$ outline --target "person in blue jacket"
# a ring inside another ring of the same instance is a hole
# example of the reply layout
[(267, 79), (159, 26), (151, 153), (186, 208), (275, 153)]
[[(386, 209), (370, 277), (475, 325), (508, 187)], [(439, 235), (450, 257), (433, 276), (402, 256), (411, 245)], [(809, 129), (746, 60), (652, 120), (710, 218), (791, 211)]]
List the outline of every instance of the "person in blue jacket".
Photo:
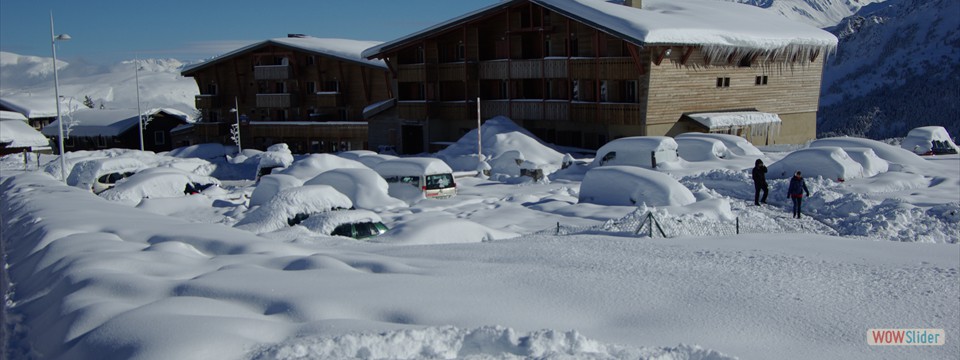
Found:
[(809, 197), (809, 191), (802, 176), (800, 171), (797, 171), (790, 181), (788, 191), (788, 197), (790, 197), (793, 202), (793, 217), (798, 219), (801, 218), (801, 209), (802, 201), (805, 192), (807, 197)]

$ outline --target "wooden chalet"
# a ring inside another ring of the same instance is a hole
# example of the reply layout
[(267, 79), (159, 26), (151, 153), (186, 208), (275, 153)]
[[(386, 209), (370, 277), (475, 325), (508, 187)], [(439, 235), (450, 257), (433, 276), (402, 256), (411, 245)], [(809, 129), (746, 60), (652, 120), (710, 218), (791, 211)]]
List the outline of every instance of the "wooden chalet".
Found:
[[(52, 144), (59, 144), (59, 121), (64, 121), (64, 130), (66, 134), (64, 144), (64, 151), (95, 150), (114, 148), (140, 149), (140, 123), (135, 110), (111, 110), (83, 108), (64, 115), (43, 128), (41, 132), (50, 139)], [(168, 151), (174, 148), (171, 136), (172, 129), (188, 124), (187, 115), (173, 109), (156, 109), (143, 113), (147, 123), (143, 131), (144, 150), (157, 152)], [(55, 146), (57, 153), (59, 148)]]
[[(814, 138), (823, 59), (836, 45), (836, 38), (827, 32), (773, 15), (757, 7), (719, 2), (658, 0), (630, 1), (620, 5), (603, 0), (507, 0), (364, 51), (363, 57), (384, 60), (396, 82), (397, 106), (370, 118), (370, 147), (392, 146), (402, 153), (415, 153), (435, 149), (435, 145), (454, 141), (476, 126), (478, 106), (483, 119), (505, 115), (546, 141), (560, 145), (595, 149), (614, 138), (642, 135), (674, 135), (689, 131), (722, 132), (745, 136), (756, 144), (800, 143)], [(756, 112), (764, 115), (743, 117), (770, 121), (755, 123), (697, 121), (701, 116), (726, 112)]]
[(380, 43), (339, 39), (325, 39), (293, 34), (287, 37), (264, 41), (245, 47), (183, 70), (182, 75), (195, 78), (200, 90), (195, 102), (202, 118), (195, 124), (177, 129), (174, 134), (178, 146), (210, 142), (233, 144), (230, 127), (239, 122), (242, 148), (264, 149), (274, 144), (286, 142), (294, 153), (323, 152), (367, 148), (367, 124), (363, 117), (364, 109), (369, 105), (393, 98), (391, 80), (385, 64), (379, 60), (370, 60), (359, 57), (362, 50)]

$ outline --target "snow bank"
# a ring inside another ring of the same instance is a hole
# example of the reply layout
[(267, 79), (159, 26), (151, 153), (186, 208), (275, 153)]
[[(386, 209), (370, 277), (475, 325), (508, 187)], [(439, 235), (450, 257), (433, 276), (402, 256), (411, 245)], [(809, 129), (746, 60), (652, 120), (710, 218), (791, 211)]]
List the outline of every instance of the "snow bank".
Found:
[(188, 185), (196, 184), (220, 186), (220, 181), (213, 177), (200, 175), (174, 168), (167, 167), (143, 169), (130, 177), (122, 180), (114, 187), (99, 194), (104, 199), (131, 204), (136, 204), (145, 198), (168, 198), (185, 196), (185, 191)]
[(309, 185), (321, 184), (331, 186), (348, 197), (357, 208), (374, 210), (379, 211), (407, 206), (404, 201), (388, 196), (389, 185), (377, 172), (367, 168), (342, 168), (326, 171), (303, 183)]
[(265, 204), (252, 210), (242, 219), (236, 223), (234, 227), (259, 234), (278, 230), (289, 226), (288, 221), (300, 213), (307, 215), (326, 212), (340, 208), (349, 210), (353, 205), (349, 198), (327, 185), (306, 185), (301, 187), (282, 190)]
[(374, 241), (394, 244), (411, 245), (443, 244), (458, 243), (475, 243), (514, 238), (519, 234), (493, 229), (469, 220), (454, 218), (450, 216), (441, 215), (437, 216), (419, 218), (396, 224), (386, 233), (378, 237)]
[(932, 141), (942, 141), (956, 152), (960, 152), (960, 148), (952, 140), (949, 134), (945, 128), (941, 126), (927, 126), (916, 128), (911, 130), (901, 144), (902, 148), (918, 154), (923, 154), (932, 151), (933, 147)]
[(768, 166), (768, 178), (783, 179), (792, 177), (796, 171), (801, 171), (804, 177), (820, 177), (837, 180), (843, 180), (859, 178), (864, 176), (864, 169), (860, 164), (852, 159), (842, 148), (829, 146), (819, 146), (795, 151), (778, 161)]
[(669, 206), (686, 205), (694, 203), (696, 199), (691, 191), (670, 176), (659, 172), (642, 168), (629, 166), (605, 166), (591, 169), (584, 178), (580, 188), (579, 202), (584, 203), (591, 203), (601, 205), (612, 205), (633, 206), (643, 204), (650, 206)]
[[(481, 126), (480, 133), (482, 141), (483, 154), (490, 159), (501, 157), (505, 152), (515, 151), (520, 153), (525, 160), (530, 162), (533, 167), (543, 169), (545, 176), (561, 168), (564, 155), (549, 147), (541, 140), (506, 117), (499, 116), (486, 120)], [(476, 170), (478, 165), (477, 129), (473, 129), (463, 136), (455, 143), (438, 152), (436, 156), (444, 160), (458, 171), (469, 171)]]
[(251, 360), (336, 359), (358, 358), (373, 359), (413, 359), (417, 358), (444, 359), (641, 359), (676, 360), (686, 359), (719, 360), (736, 359), (715, 351), (706, 350), (696, 346), (681, 345), (675, 348), (641, 348), (603, 343), (588, 338), (576, 331), (541, 330), (525, 333), (498, 326), (490, 326), (468, 329), (446, 326), (399, 330), (374, 333), (370, 332), (361, 332), (329, 337), (305, 337), (255, 350)]
[(274, 198), (278, 193), (286, 189), (299, 187), (303, 185), (303, 181), (293, 176), (282, 174), (270, 174), (260, 178), (250, 197), (249, 206), (251, 207), (262, 205)]
[(873, 150), (868, 148), (862, 148), (848, 147), (843, 149), (848, 155), (852, 159), (858, 163), (863, 167), (863, 177), (870, 177), (889, 171), (889, 163), (885, 160), (879, 158)]
[(889, 170), (914, 169), (918, 166), (925, 164), (924, 159), (913, 153), (904, 149), (878, 141), (869, 139), (852, 137), (837, 137), (831, 138), (818, 139), (810, 143), (809, 147), (820, 147), (861, 148), (871, 148), (877, 156), (887, 161), (891, 166)]
[(277, 173), (293, 176), (304, 181), (309, 180), (326, 171), (343, 168), (368, 168), (361, 163), (331, 154), (312, 154), (302, 159), (298, 160), (288, 167)]
[(195, 158), (206, 159), (225, 158), (226, 154), (231, 153), (230, 149), (233, 146), (228, 146), (216, 143), (206, 143), (204, 144), (200, 144), (177, 148), (166, 153), (167, 156), (182, 158)]

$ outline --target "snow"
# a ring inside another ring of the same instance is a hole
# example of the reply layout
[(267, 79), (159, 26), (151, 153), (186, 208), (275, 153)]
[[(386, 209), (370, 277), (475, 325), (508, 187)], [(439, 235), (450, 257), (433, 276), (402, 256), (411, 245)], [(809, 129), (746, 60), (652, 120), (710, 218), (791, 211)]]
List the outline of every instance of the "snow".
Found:
[(329, 154), (311, 154), (301, 159), (297, 160), (288, 167), (277, 173), (293, 176), (303, 181), (309, 180), (326, 171), (334, 169), (351, 168), (367, 168), (364, 164), (338, 156)]
[(327, 235), (331, 235), (334, 230), (339, 226), (344, 224), (372, 222), (377, 223), (382, 221), (379, 215), (371, 211), (365, 210), (342, 210), (340, 211), (333, 211), (311, 216), (300, 224), (310, 230), (319, 234)]
[(341, 193), (347, 196), (357, 208), (381, 211), (388, 209), (406, 206), (406, 203), (398, 199), (388, 196), (388, 184), (379, 174), (369, 168), (345, 168), (326, 171), (303, 183), (307, 185), (321, 184), (331, 186)]
[[(43, 134), (49, 136), (59, 136), (59, 121), (63, 120), (65, 136), (82, 136), (86, 137), (95, 136), (117, 136), (133, 127), (138, 125), (137, 110), (112, 110), (83, 108), (65, 115), (59, 120), (55, 120), (42, 129)], [(174, 109), (158, 109), (145, 110), (144, 115), (148, 117), (162, 112), (174, 116), (179, 117), (187, 121), (187, 115)]]
[(295, 176), (280, 174), (269, 174), (260, 178), (256, 186), (250, 196), (249, 205), (251, 207), (262, 205), (266, 203), (280, 192), (286, 189), (299, 187), (303, 185), (303, 181)]
[(704, 161), (721, 159), (729, 156), (729, 151), (722, 141), (715, 139), (696, 137), (678, 138), (675, 139), (678, 145), (677, 154), (683, 159), (689, 161)]
[[(616, 139), (604, 145), (597, 150), (597, 155), (590, 166), (617, 165), (625, 165), (649, 167), (666, 165), (677, 162), (678, 158), (677, 152), (678, 144), (673, 138), (664, 136), (636, 136)], [(651, 164), (651, 153), (653, 153), (656, 164)]]
[(744, 138), (735, 135), (712, 133), (699, 133), (694, 132), (690, 133), (686, 133), (675, 136), (678, 143), (680, 139), (689, 138), (703, 138), (720, 140), (733, 155), (742, 156), (763, 156), (763, 153), (755, 146)]
[(443, 161), (435, 158), (417, 157), (409, 157), (405, 158), (398, 158), (381, 162), (376, 165), (374, 170), (382, 176), (404, 176), (423, 175), (446, 174), (452, 174), (453, 170)]
[[(559, 169), (562, 163), (563, 155), (550, 147), (527, 130), (521, 127), (507, 117), (499, 116), (487, 120), (481, 125), (480, 132), (482, 144), (483, 155), (490, 159), (501, 157), (506, 152), (519, 152), (523, 159), (530, 162), (533, 168), (543, 169), (545, 174), (549, 174)], [(437, 156), (449, 164), (457, 171), (476, 170), (478, 165), (477, 152), (478, 141), (477, 128), (469, 131), (453, 144), (438, 152)]]
[(369, 60), (359, 55), (363, 50), (380, 44), (382, 42), (331, 38), (319, 38), (308, 36), (292, 37), (276, 38), (251, 44), (219, 56), (213, 59), (183, 68), (184, 73), (192, 72), (217, 61), (248, 52), (256, 48), (271, 45), (280, 45), (332, 57), (386, 69), (386, 64), (381, 60)]
[(915, 166), (926, 166), (927, 163), (923, 162), (919, 156), (911, 152), (904, 149), (874, 140), (852, 137), (838, 137), (834, 138), (828, 138), (818, 139), (810, 143), (809, 147), (840, 147), (845, 149), (850, 148), (868, 148), (874, 151), (877, 156), (889, 163), (891, 170), (905, 170), (914, 169)]
[(158, 167), (145, 169), (128, 178), (119, 181), (116, 186), (99, 194), (102, 198), (113, 201), (127, 203), (133, 205), (139, 204), (143, 198), (168, 198), (185, 196), (186, 187), (190, 184), (211, 185), (220, 186), (220, 180), (209, 176), (199, 175), (172, 167)]
[(281, 190), (272, 198), (263, 205), (254, 209), (236, 223), (235, 227), (259, 234), (278, 230), (289, 226), (288, 221), (299, 214), (311, 215), (331, 211), (339, 208), (350, 209), (353, 205), (349, 198), (338, 192), (332, 187), (325, 185), (305, 185), (303, 186)]
[(779, 133), (780, 126), (783, 122), (777, 114), (751, 111), (746, 111), (742, 112), (697, 113), (689, 114), (686, 115), (710, 130), (726, 129), (730, 129), (734, 130), (744, 128), (750, 128), (755, 136), (770, 133)]
[(95, 159), (81, 161), (75, 164), (69, 173), (66, 184), (83, 189), (92, 189), (94, 183), (102, 175), (113, 173), (119, 173), (136, 172), (146, 168), (148, 166), (136, 158), (122, 157), (115, 157), (111, 158)]
[(270, 146), (265, 152), (260, 154), (259, 161), (259, 168), (271, 168), (276, 167), (285, 168), (293, 164), (294, 158), (287, 144), (283, 143)]
[[(219, 192), (194, 196), (143, 199), (136, 207), (110, 201), (65, 185), (43, 172), (22, 170), (22, 162), (14, 157), (0, 157), (0, 235), (5, 255), (9, 357), (186, 359), (407, 358), (762, 358), (957, 358), (957, 347), (866, 347), (865, 329), (888, 326), (937, 328), (960, 334), (959, 286), (960, 156), (915, 157), (909, 162), (875, 176), (846, 180), (806, 178), (813, 195), (804, 202), (805, 219), (787, 220), (786, 180), (771, 179), (770, 206), (747, 206), (754, 194), (748, 171), (756, 157), (739, 157), (683, 163), (683, 168), (638, 171), (661, 176), (658, 187), (678, 180), (696, 201), (668, 206), (601, 206), (577, 201), (591, 184), (553, 177), (550, 182), (513, 184), (475, 178), (457, 179), (459, 196), (375, 212), (392, 231), (365, 242), (318, 234), (305, 227), (324, 218), (316, 215), (293, 227), (285, 222), (295, 213), (329, 209), (332, 197), (348, 208), (349, 199), (330, 188), (311, 192), (311, 185), (286, 188), (262, 205), (247, 208), (243, 195), (253, 190), (251, 182), (226, 182)], [(127, 151), (68, 153), (74, 163), (103, 156), (144, 159), (152, 167), (184, 159)], [(672, 238), (664, 239), (632, 235), (649, 212)], [(763, 154), (769, 160), (790, 156), (788, 152)], [(853, 148), (868, 148), (861, 143), (841, 138)], [(268, 175), (256, 187), (267, 186), (275, 175)], [(618, 168), (592, 167), (591, 174)], [(604, 188), (601, 194), (619, 194), (618, 189)], [(58, 162), (56, 156), (42, 156), (44, 161)]]
[(644, 204), (648, 206), (668, 206), (689, 205), (696, 201), (692, 192), (670, 176), (659, 172), (638, 167), (630, 166), (605, 166), (592, 169), (587, 173), (583, 180), (580, 191), (580, 202), (602, 205), (619, 205), (630, 206)]
[(224, 145), (217, 143), (206, 143), (204, 144), (200, 144), (177, 148), (166, 153), (169, 156), (184, 158), (194, 158), (207, 159), (224, 158), (226, 154), (236, 152), (228, 150), (229, 146)]
[(49, 148), (50, 144), (49, 140), (29, 125), (26, 118), (22, 114), (6, 111), (0, 111), (0, 144), (7, 144), (7, 147), (15, 148), (16, 147), (24, 147), (35, 148), (45, 147)]
[(960, 152), (960, 148), (953, 141), (946, 129), (940, 126), (928, 126), (916, 128), (911, 130), (901, 144), (901, 148), (921, 154), (931, 151), (933, 147), (932, 141), (937, 141), (946, 142), (948, 146), (952, 148), (956, 151)]
[[(793, 21), (756, 7), (717, 1), (691, 0), (680, 3), (669, 0), (644, 0), (642, 10), (600, 0), (531, 0), (531, 2), (575, 19), (580, 20), (639, 45), (698, 45), (706, 49), (708, 53), (728, 54), (738, 50), (755, 51), (766, 51), (782, 54), (828, 52), (836, 47), (837, 39), (834, 35), (809, 25)], [(434, 26), (419, 32), (364, 50), (362, 56), (368, 58), (375, 57), (383, 51), (418, 38), (424, 34), (443, 29), (466, 19), (480, 16), (501, 6), (496, 4)]]
[(864, 169), (862, 165), (854, 160), (840, 147), (823, 146), (797, 150), (791, 153), (782, 159), (768, 166), (767, 178), (783, 179), (792, 177), (796, 171), (801, 171), (804, 177), (820, 177), (842, 181), (849, 179), (864, 177)]

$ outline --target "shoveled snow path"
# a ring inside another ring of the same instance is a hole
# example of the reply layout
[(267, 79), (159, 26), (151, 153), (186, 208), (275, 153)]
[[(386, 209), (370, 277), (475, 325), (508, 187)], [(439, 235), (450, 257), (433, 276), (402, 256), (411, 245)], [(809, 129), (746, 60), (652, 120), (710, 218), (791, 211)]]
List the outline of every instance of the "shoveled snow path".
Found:
[(837, 236), (838, 232), (828, 225), (807, 214), (802, 214), (801, 219), (792, 218), (792, 204), (785, 208), (774, 204), (763, 204), (759, 206), (734, 199), (731, 202), (731, 210), (740, 218), (741, 228), (741, 233), (784, 233), (813, 234)]

